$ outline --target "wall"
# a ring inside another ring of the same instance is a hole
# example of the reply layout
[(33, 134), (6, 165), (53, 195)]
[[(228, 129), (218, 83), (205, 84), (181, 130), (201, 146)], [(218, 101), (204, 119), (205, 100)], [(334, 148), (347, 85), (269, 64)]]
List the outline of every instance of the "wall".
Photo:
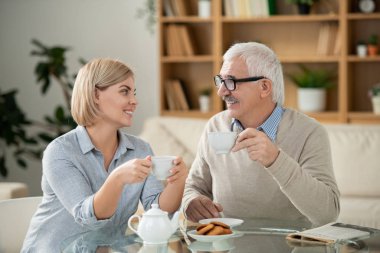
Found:
[[(145, 25), (145, 20), (136, 18), (137, 9), (141, 7), (145, 1), (124, 0), (0, 0), (0, 88), (3, 92), (15, 88), (20, 89), (17, 98), (20, 106), (30, 119), (42, 120), (43, 116), (52, 113), (52, 109), (58, 104), (63, 104), (63, 98), (57, 84), (50, 90), (46, 96), (41, 96), (40, 87), (36, 82), (34, 74), (34, 67), (38, 59), (29, 55), (32, 49), (31, 39), (35, 38), (49, 46), (59, 45), (72, 47), (67, 56), (68, 66), (70, 75), (76, 73), (80, 65), (77, 60), (81, 57), (88, 60), (97, 57), (108, 57), (117, 58), (133, 67), (136, 73), (136, 86), (139, 105), (134, 117), (134, 125), (126, 131), (135, 134), (139, 134), (144, 118), (158, 114), (158, 67), (157, 34), (150, 34)], [(31, 195), (40, 195), (41, 165), (40, 161), (30, 161), (28, 169), (24, 171), (16, 166), (13, 160), (9, 162), (11, 167), (7, 181), (18, 181), (25, 182), (29, 185)], [(1, 177), (0, 181), (6, 181)]]

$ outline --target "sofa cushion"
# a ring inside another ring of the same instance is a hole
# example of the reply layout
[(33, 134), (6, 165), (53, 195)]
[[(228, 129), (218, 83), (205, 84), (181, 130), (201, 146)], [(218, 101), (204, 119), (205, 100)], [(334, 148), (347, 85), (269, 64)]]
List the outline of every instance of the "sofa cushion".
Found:
[(364, 197), (342, 197), (340, 200), (341, 210), (338, 221), (346, 223), (351, 224), (369, 227), (380, 229), (380, 201), (378, 198)]
[(334, 170), (338, 186), (342, 196), (355, 196), (380, 197), (380, 186), (379, 182), (380, 174), (380, 126), (367, 125), (363, 126), (357, 125), (326, 125), (330, 140), (331, 145)]
[(151, 146), (156, 156), (157, 155), (175, 155), (183, 157), (184, 161), (189, 168), (195, 158), (198, 142), (207, 121), (206, 120), (189, 118), (159, 117), (154, 117), (146, 120), (140, 137), (148, 142)]
[(10, 199), (15, 198), (27, 197), (28, 195), (28, 187), (25, 183), (17, 182), (0, 182), (0, 200)]

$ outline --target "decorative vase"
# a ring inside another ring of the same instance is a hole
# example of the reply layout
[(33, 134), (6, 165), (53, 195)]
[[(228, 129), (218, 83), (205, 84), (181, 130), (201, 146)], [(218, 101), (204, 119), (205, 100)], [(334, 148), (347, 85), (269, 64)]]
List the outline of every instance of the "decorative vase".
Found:
[(211, 13), (211, 4), (210, 0), (199, 0), (198, 3), (198, 15), (199, 17), (203, 17), (205, 18), (210, 17)]
[(310, 14), (311, 6), (308, 4), (297, 4), (299, 14), (303, 15), (307, 15)]
[(298, 108), (300, 111), (309, 112), (318, 112), (323, 111), (325, 110), (326, 100), (326, 90), (323, 88), (298, 88)]
[(374, 96), (373, 98), (372, 96), (372, 100), (373, 110), (374, 114), (379, 115), (380, 115), (380, 96)]
[(201, 95), (199, 98), (200, 111), (203, 112), (209, 112), (210, 110), (210, 97), (205, 95)]

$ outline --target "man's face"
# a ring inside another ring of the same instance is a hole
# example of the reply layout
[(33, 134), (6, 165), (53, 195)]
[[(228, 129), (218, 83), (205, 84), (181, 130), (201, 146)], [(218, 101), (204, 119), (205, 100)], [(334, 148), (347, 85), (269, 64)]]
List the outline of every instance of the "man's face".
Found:
[[(249, 122), (250, 118), (254, 117), (254, 111), (258, 106), (260, 102), (260, 80), (255, 82), (242, 82), (236, 83), (236, 89), (233, 91), (228, 91), (224, 85), (221, 86), (218, 91), (218, 95), (225, 101), (230, 117), (236, 118), (242, 122)], [(220, 74), (222, 78), (228, 78), (230, 75), (236, 79), (246, 78), (249, 77), (247, 66), (243, 60), (239, 58), (235, 58), (224, 62), (221, 69)]]

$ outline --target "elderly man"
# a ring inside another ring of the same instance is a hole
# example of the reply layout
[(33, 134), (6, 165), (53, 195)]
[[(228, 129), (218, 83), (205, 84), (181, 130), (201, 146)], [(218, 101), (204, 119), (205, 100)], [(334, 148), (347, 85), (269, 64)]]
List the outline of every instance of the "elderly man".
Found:
[[(225, 54), (220, 74), (213, 78), (220, 97), (226, 102), (227, 110), (219, 113), (210, 119), (200, 140), (196, 157), (186, 182), (183, 203), (186, 216), (193, 221), (208, 218), (218, 217), (221, 211), (225, 217), (282, 219), (293, 220), (305, 220), (317, 225), (325, 224), (336, 219), (339, 213), (339, 193), (333, 171), (328, 135), (324, 128), (315, 120), (299, 112), (283, 107), (284, 95), (284, 82), (281, 64), (272, 50), (260, 43), (251, 42), (234, 44)], [(208, 143), (207, 132), (226, 131), (235, 131), (239, 133), (235, 144), (230, 153), (217, 156)]]

